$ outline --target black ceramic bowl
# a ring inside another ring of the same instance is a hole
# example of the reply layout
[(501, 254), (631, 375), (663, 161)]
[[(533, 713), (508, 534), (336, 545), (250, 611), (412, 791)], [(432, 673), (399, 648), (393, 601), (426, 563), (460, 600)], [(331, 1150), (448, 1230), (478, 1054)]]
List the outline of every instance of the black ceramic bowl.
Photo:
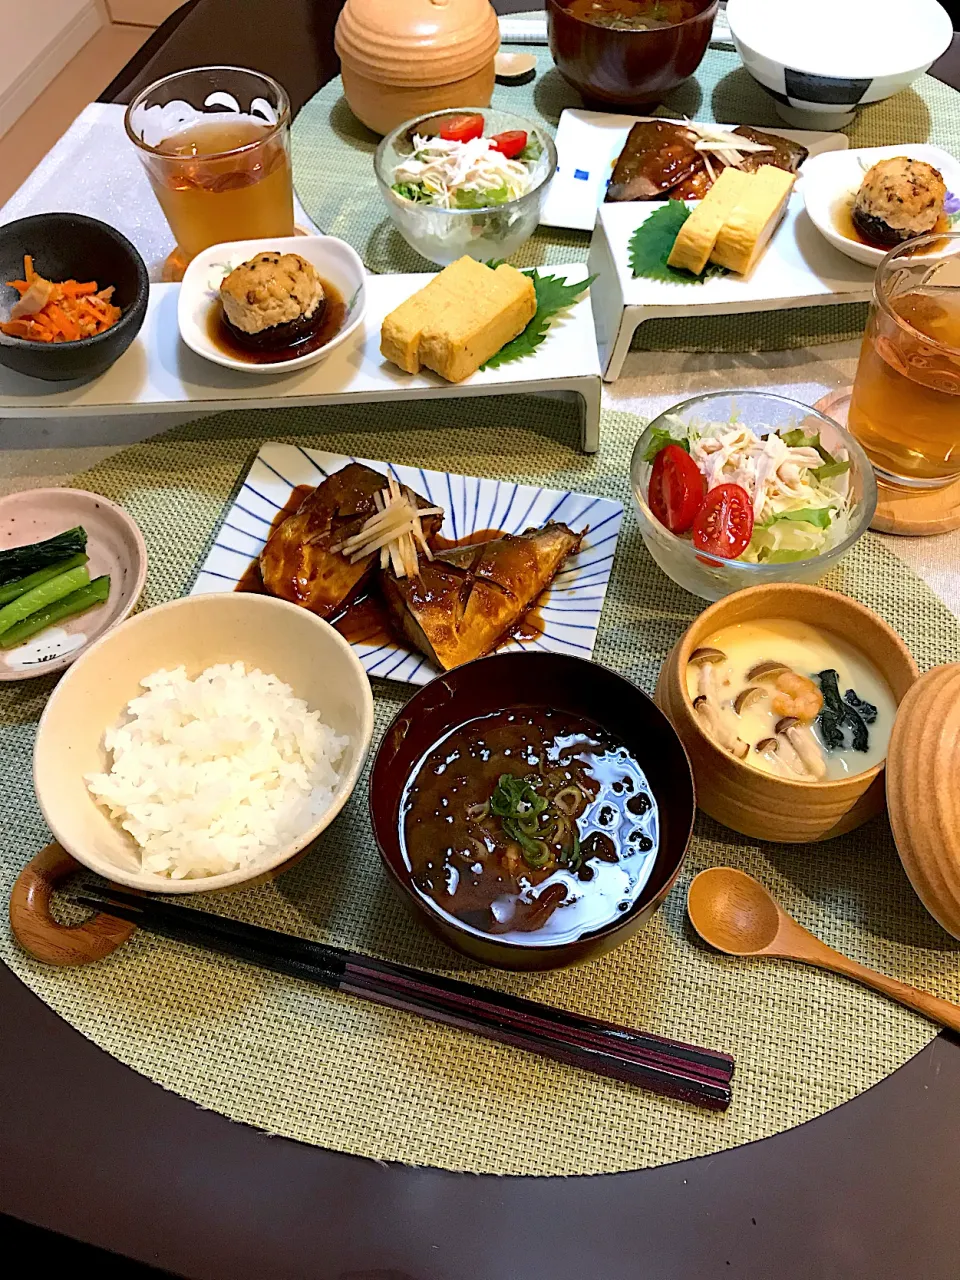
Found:
[[(552, 970), (591, 959), (626, 941), (645, 925), (667, 895), (679, 874), (692, 830), (696, 806), (691, 768), (684, 747), (669, 721), (646, 694), (625, 678), (595, 663), (563, 655), (540, 652), (513, 652), (481, 659), (439, 677), (416, 693), (388, 728), (376, 756), (370, 779), (370, 808), (374, 834), (390, 880), (418, 921), (456, 950), (486, 964), (512, 970)], [(643, 769), (660, 811), (660, 843), (652, 873), (631, 910), (604, 926), (568, 942), (527, 945), (472, 931), (434, 910), (417, 891), (403, 856), (400, 838), (401, 804), (405, 788), (426, 753), (452, 730), (481, 715), (514, 706), (547, 707), (588, 718), (611, 733), (630, 749)]]
[(0, 334), (0, 363), (19, 373), (49, 381), (89, 380), (103, 373), (125, 352), (143, 325), (150, 289), (146, 266), (137, 250), (124, 235), (99, 220), (72, 213), (45, 213), (24, 218), (0, 226), (0, 319), (7, 319), (19, 295), (4, 282), (22, 278), (24, 254), (32, 255), (37, 273), (53, 281), (72, 279), (83, 281), (95, 280), (101, 288), (114, 285), (113, 301), (123, 310), (120, 320), (105, 333), (71, 342), (39, 343)]

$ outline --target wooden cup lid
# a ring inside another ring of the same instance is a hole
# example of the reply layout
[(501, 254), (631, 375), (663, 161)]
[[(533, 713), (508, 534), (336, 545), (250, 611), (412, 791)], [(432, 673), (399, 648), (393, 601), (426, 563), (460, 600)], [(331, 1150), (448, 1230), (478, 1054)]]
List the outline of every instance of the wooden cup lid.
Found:
[(495, 12), (488, 0), (346, 0), (335, 29), (335, 46), (342, 63), (350, 70), (382, 85), (405, 86), (447, 84), (469, 77), (493, 61), (499, 45), (499, 28)]
[(910, 881), (927, 910), (951, 936), (960, 939), (960, 741), (960, 662), (930, 669), (910, 688), (900, 705), (889, 744), (885, 774), (889, 817), (900, 858)]

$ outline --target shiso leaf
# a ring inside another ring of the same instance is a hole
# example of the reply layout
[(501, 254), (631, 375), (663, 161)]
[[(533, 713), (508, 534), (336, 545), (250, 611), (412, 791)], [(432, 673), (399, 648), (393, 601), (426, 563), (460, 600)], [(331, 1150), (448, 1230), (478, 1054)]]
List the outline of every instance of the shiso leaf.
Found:
[[(568, 284), (563, 277), (538, 273), (534, 268), (523, 271), (533, 282), (536, 295), (536, 312), (523, 331), (487, 360), (480, 368), (495, 368), (532, 354), (544, 342), (552, 317), (574, 303), (590, 286), (597, 277), (592, 275), (581, 281)], [(501, 265), (498, 261), (487, 265)]]
[(668, 266), (667, 260), (681, 228), (691, 213), (683, 202), (671, 199), (662, 207), (654, 212), (637, 228), (629, 242), (629, 259), (633, 276), (669, 282), (701, 284), (709, 277), (726, 273), (725, 269), (709, 262), (702, 274), (698, 276), (689, 271)]

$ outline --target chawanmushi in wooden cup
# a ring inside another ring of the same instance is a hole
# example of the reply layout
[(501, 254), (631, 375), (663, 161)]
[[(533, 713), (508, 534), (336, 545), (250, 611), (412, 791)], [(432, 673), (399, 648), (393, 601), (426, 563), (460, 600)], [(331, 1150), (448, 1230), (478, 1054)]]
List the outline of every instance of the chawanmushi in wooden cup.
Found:
[[(853, 829), (884, 809), (885, 749), (899, 705), (918, 678), (917, 664), (899, 636), (871, 610), (844, 595), (814, 586), (785, 583), (746, 589), (721, 599), (700, 614), (670, 653), (660, 673), (655, 698), (673, 724), (692, 762), (699, 808), (731, 829), (753, 838), (792, 843), (826, 840)], [(847, 745), (832, 752), (823, 738), (832, 726), (813, 716), (822, 702), (828, 721), (835, 708), (836, 741)], [(854, 744), (851, 725), (863, 739)]]

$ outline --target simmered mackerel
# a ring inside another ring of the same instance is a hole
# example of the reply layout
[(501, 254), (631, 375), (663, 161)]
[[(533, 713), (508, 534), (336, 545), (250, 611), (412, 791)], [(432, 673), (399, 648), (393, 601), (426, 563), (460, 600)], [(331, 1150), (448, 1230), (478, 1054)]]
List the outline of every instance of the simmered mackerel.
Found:
[(578, 551), (583, 535), (574, 533), (565, 524), (553, 523), (515, 535), (507, 535), (487, 542), (440, 552), (432, 562), (421, 562), (419, 578), (397, 579), (392, 572), (383, 573), (381, 583), (393, 622), (402, 635), (443, 669), (448, 670), (488, 653), (520, 621), (557, 574), (567, 557)]

